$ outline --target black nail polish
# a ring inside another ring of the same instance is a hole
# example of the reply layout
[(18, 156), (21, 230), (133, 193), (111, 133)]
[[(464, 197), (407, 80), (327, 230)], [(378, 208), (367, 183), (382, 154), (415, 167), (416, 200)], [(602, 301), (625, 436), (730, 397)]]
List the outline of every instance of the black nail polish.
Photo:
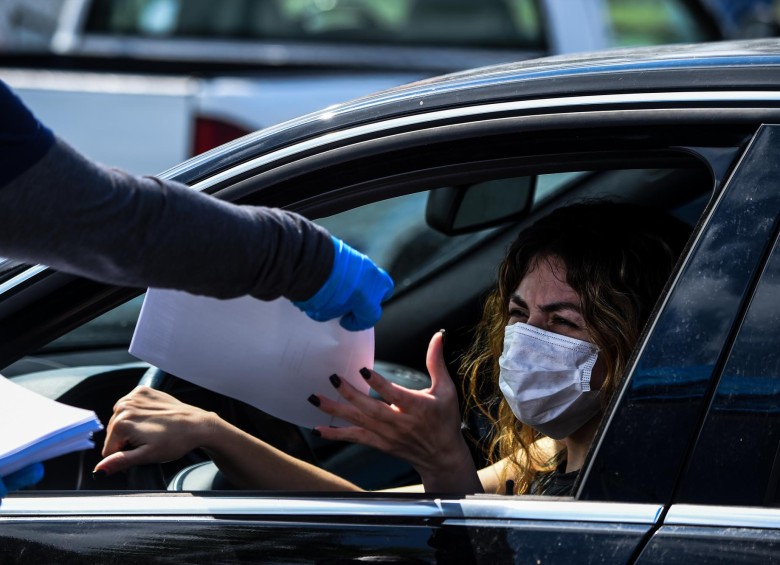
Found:
[(97, 470), (92, 472), (92, 479), (95, 480), (101, 480), (108, 476), (106, 471), (104, 470)]
[(335, 374), (332, 374), (329, 378), (330, 381), (334, 388), (338, 388), (341, 384), (341, 380), (339, 376)]
[(440, 329), (439, 332), (442, 336), (442, 344), (444, 344), (446, 340), (446, 330), (444, 329)]
[(371, 371), (368, 369), (364, 367), (359, 370), (360, 373), (363, 378), (367, 380), (371, 377)]
[(315, 428), (314, 427), (311, 431), (311, 435), (317, 437), (321, 437), (321, 432)]
[(311, 404), (316, 407), (320, 407), (320, 400), (316, 395), (312, 394), (307, 399), (307, 401)]

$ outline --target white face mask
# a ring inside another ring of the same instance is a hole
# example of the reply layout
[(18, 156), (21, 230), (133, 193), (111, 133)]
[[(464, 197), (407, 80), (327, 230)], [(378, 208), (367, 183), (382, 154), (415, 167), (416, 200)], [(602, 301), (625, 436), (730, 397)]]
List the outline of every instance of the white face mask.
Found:
[(516, 323), (505, 328), (503, 352), (499, 360), (500, 370), (499, 384), (503, 394), (516, 417), (522, 422), (553, 439), (563, 439), (577, 430), (595, 415), (600, 409), (599, 391), (590, 391), (591, 373), (598, 355), (598, 349), (594, 344), (546, 331), (524, 323)]

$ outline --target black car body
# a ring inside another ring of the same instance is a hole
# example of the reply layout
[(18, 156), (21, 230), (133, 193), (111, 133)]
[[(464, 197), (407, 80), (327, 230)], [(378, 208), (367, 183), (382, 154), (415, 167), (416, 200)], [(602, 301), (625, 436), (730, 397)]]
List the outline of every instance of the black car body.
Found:
[[(484, 296), (506, 247), (521, 226), (566, 201), (608, 196), (661, 207), (690, 223), (694, 234), (636, 349), (628, 374), (612, 401), (572, 497), (374, 493), (342, 495), (288, 492), (201, 491), (179, 484), (184, 491), (146, 492), (160, 471), (168, 479), (198, 457), (96, 483), (87, 478), (99, 454), (88, 452), (47, 462), (46, 478), (36, 489), (13, 494), (0, 505), (0, 554), (5, 562), (188, 562), (349, 563), (366, 561), (416, 563), (753, 563), (780, 560), (780, 456), (780, 349), (778, 340), (780, 261), (777, 248), (780, 197), (780, 41), (766, 40), (560, 57), (465, 72), (388, 91), (250, 135), (168, 171), (166, 176), (236, 202), (288, 207), (321, 221), (337, 234), (382, 259), (399, 284), (376, 330), (376, 354), (403, 383), (424, 382), (424, 353), (431, 333), (447, 327), (450, 362), (468, 343)], [(84, 324), (138, 294), (138, 290), (109, 287), (36, 267), (7, 265), (0, 289), (0, 363), (15, 380), (57, 399), (94, 409), (106, 422), (114, 401), (144, 378), (190, 401), (216, 409), (274, 444), (375, 489), (415, 480), (409, 468), (349, 446), (320, 445), (300, 430), (129, 361), (113, 350), (66, 340)], [(513, 220), (464, 235), (441, 234), (424, 226), (424, 208), (404, 204), (428, 190), (475, 186), (497, 180), (528, 186), (535, 186), (532, 205)], [(389, 239), (391, 252), (370, 245)], [(480, 421), (469, 417), (473, 434), (480, 432)], [(354, 228), (356, 217), (371, 219)]]

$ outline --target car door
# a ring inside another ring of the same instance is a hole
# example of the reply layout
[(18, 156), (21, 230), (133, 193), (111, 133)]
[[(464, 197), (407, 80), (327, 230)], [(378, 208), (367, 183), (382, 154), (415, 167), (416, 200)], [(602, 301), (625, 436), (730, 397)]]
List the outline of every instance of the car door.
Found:
[[(741, 165), (712, 220), (711, 249), (721, 249), (717, 257), (708, 257), (705, 277), (721, 290), (717, 293), (707, 292), (716, 305), (707, 309), (699, 299), (697, 316), (711, 320), (717, 311), (719, 335), (724, 338), (720, 350), (711, 347), (711, 363), (696, 365), (687, 376), (690, 384), (704, 393), (705, 402), (698, 415), (697, 436), (688, 438), (683, 467), (662, 527), (654, 534), (640, 558), (639, 563), (681, 563), (691, 554), (709, 563), (744, 563), (773, 562), (780, 557), (780, 516), (778, 490), (780, 479), (780, 340), (776, 330), (780, 314), (780, 302), (777, 289), (780, 282), (780, 254), (777, 219), (780, 215), (777, 169), (766, 161), (780, 149), (780, 127), (764, 127)], [(729, 235), (723, 246), (716, 246), (716, 231)], [(718, 269), (716, 260), (731, 262), (729, 269)], [(685, 293), (702, 293), (690, 286)]]
[[(557, 500), (491, 495), (460, 497), (431, 494), (422, 497), (376, 493), (364, 495), (302, 495), (298, 493), (129, 493), (23, 493), (3, 500), (1, 537), (3, 552), (33, 562), (76, 559), (77, 554), (98, 563), (120, 553), (139, 562), (175, 560), (197, 562), (224, 561), (347, 562), (371, 559), (392, 562), (609, 562), (628, 563), (658, 524), (668, 497), (637, 497), (618, 480), (606, 481), (606, 495), (597, 490), (617, 463), (643, 455), (645, 444), (624, 442), (625, 433), (614, 425), (619, 418), (627, 419), (631, 433), (639, 433), (646, 419), (634, 413), (625, 393), (620, 397), (577, 498)], [(731, 129), (697, 131), (689, 122), (682, 126), (636, 125), (632, 111), (615, 112), (607, 128), (603, 110), (577, 120), (577, 127), (562, 127), (560, 116), (534, 116), (539, 133), (523, 128), (524, 118), (462, 124), (446, 123), (436, 131), (402, 131), (383, 139), (368, 139), (312, 155), (296, 155), (297, 159), (226, 186), (244, 200), (289, 205), (318, 218), (368, 202), (434, 188), (455, 180), (462, 183), (511, 176), (565, 171), (687, 166), (693, 161), (712, 170), (718, 189), (742, 149), (749, 125)], [(427, 274), (426, 283), (438, 280), (439, 286), (414, 285), (393, 299), (377, 331), (378, 355), (410, 365), (420, 365), (427, 337), (445, 320), (455, 339), (467, 340), (470, 333), (458, 325), (469, 320), (465, 310), (484, 289), (474, 283), (490, 280), (495, 265), (519, 226), (511, 225), (457, 258), (450, 269)], [(693, 270), (707, 234), (720, 232), (709, 228), (731, 193), (727, 189), (712, 207), (705, 224), (639, 359), (643, 359), (667, 316), (674, 315), (679, 286)], [(748, 156), (768, 153), (764, 133), (755, 140)], [(453, 283), (473, 287), (455, 301)], [(658, 201), (661, 191), (652, 190), (633, 196)], [(660, 458), (647, 453), (648, 473), (652, 474)], [(685, 194), (687, 186), (677, 184), (666, 198)], [(19, 319), (9, 315), (3, 328), (9, 333)], [(614, 443), (626, 447), (613, 464)], [(683, 458), (678, 452), (669, 459), (679, 470)], [(615, 188), (628, 195), (631, 187), (621, 183)], [(629, 386), (647, 383), (634, 375)], [(538, 213), (555, 202), (540, 201)], [(731, 187), (742, 172), (741, 166), (733, 173)], [(707, 177), (706, 195), (712, 190), (713, 180)], [(600, 185), (594, 194), (604, 194), (608, 187)], [(711, 331), (704, 320), (702, 330)]]
[(756, 563), (780, 556), (780, 511), (776, 510), (780, 459), (778, 340), (774, 326), (780, 313), (777, 291), (780, 259), (777, 247), (777, 219), (780, 215), (780, 196), (774, 156), (780, 148), (780, 127), (762, 126), (714, 206), (645, 343), (582, 484), (581, 498), (662, 502), (665, 506), (658, 525), (639, 558), (638, 563), (683, 563), (695, 559), (710, 563)]

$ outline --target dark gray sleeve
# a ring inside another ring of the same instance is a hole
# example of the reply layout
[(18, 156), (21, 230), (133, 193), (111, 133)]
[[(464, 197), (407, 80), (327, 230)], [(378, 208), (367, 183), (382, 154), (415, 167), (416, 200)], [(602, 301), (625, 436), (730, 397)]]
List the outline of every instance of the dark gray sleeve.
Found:
[(246, 293), (265, 300), (284, 296), (292, 300), (308, 299), (323, 285), (333, 267), (334, 249), (328, 232), (300, 216), (283, 210), (229, 204), (176, 183), (149, 177), (139, 177), (96, 165), (59, 140), (37, 164), (0, 189), (0, 255), (27, 262), (41, 263), (63, 271), (122, 286), (169, 288), (222, 298), (238, 297)]

